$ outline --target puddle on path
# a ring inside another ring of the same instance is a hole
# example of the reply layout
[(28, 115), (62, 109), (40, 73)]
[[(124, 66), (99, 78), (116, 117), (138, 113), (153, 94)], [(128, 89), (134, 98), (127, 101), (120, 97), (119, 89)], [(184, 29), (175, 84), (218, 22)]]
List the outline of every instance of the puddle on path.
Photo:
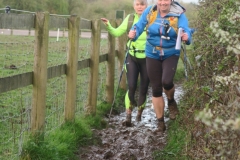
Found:
[[(142, 117), (142, 121), (138, 123), (135, 119), (137, 112), (137, 108), (134, 108), (132, 115), (132, 127), (127, 127), (122, 125), (122, 123), (125, 119), (125, 112), (118, 115), (113, 115), (110, 120), (108, 128), (101, 130), (94, 130), (94, 135), (99, 138), (99, 143), (94, 146), (89, 146), (84, 148), (80, 148), (78, 155), (79, 159), (84, 160), (100, 160), (104, 159), (115, 160), (152, 160), (155, 158), (151, 155), (154, 151), (163, 149), (166, 143), (166, 133), (154, 132), (157, 128), (157, 124), (154, 110), (152, 106), (151, 100), (151, 96), (149, 96), (147, 102), (146, 108), (143, 112)], [(183, 91), (181, 87), (176, 85), (175, 92), (175, 98), (178, 103)], [(169, 119), (165, 114), (165, 120), (167, 126)], [(166, 105), (165, 109), (165, 113), (169, 111)], [(148, 95), (152, 95), (151, 94), (151, 89), (149, 89)], [(166, 102), (166, 98), (164, 94), (165, 103)]]

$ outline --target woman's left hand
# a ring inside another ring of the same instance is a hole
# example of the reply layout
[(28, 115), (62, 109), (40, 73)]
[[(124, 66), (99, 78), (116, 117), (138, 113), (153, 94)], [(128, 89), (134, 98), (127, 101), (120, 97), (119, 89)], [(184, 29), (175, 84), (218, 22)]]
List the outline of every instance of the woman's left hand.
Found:
[(106, 26), (108, 26), (108, 19), (104, 18), (101, 18), (101, 19)]

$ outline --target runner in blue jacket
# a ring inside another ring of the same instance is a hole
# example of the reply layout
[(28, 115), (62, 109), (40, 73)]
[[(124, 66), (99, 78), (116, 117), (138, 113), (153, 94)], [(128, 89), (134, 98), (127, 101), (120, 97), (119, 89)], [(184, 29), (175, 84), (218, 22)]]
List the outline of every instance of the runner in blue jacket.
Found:
[[(182, 41), (189, 45), (191, 41), (191, 30), (188, 26), (188, 20), (184, 13), (185, 9), (178, 3), (171, 0), (158, 0), (156, 5), (150, 6), (146, 8), (139, 20), (132, 28), (127, 36), (134, 41), (138, 39), (139, 35), (143, 32), (145, 27), (147, 28), (147, 39), (145, 51), (146, 55), (147, 72), (149, 77), (152, 88), (152, 101), (158, 122), (158, 129), (163, 132), (166, 128), (164, 121), (164, 100), (162, 96), (162, 91), (164, 91), (168, 99), (168, 103), (169, 115), (170, 119), (175, 119), (179, 111), (177, 107), (177, 104), (174, 98), (174, 93), (175, 89), (173, 81), (174, 76), (176, 71), (179, 58), (180, 54), (180, 49), (175, 49), (176, 44), (178, 36), (180, 36)], [(178, 35), (179, 27), (184, 31)]]

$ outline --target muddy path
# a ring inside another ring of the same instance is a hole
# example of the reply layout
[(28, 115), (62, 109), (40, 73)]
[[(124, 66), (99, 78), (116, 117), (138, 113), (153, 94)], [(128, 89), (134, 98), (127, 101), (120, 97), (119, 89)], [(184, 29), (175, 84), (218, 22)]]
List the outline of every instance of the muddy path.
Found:
[[(151, 97), (149, 96), (147, 103), (146, 108), (143, 112), (141, 122), (136, 122), (135, 118), (137, 114), (137, 108), (135, 107), (132, 114), (132, 127), (125, 127), (122, 123), (125, 119), (125, 112), (118, 115), (113, 115), (109, 122), (109, 127), (105, 129), (101, 130), (93, 130), (94, 136), (98, 138), (98, 145), (85, 147), (86, 148), (80, 148), (78, 154), (79, 159), (84, 160), (100, 160), (104, 159), (115, 160), (154, 160), (153, 154), (154, 151), (163, 149), (167, 142), (166, 141), (167, 132), (162, 133), (156, 131), (157, 127), (157, 123), (154, 110), (151, 101)], [(178, 103), (180, 97), (183, 92), (181, 86), (176, 86), (175, 98)], [(165, 110), (165, 122), (168, 129), (169, 120), (168, 115), (168, 109), (166, 105)], [(151, 94), (151, 90), (149, 89), (149, 95)], [(166, 98), (164, 94), (165, 103), (166, 102)]]

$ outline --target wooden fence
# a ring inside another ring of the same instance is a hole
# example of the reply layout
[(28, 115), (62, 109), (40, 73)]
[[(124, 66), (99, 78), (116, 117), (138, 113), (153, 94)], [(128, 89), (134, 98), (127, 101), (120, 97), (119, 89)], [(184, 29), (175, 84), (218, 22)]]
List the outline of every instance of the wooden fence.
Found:
[[(104, 54), (100, 56), (101, 21), (102, 20), (90, 20), (82, 19), (77, 16), (73, 15), (66, 18), (53, 16), (52, 18), (47, 12), (37, 12), (34, 14), (0, 14), (0, 28), (23, 29), (28, 29), (35, 28), (34, 60), (34, 64), (33, 71), (17, 75), (0, 78), (0, 94), (6, 92), (31, 85), (33, 86), (33, 93), (31, 115), (31, 132), (34, 136), (37, 133), (44, 131), (45, 116), (46, 108), (46, 100), (47, 80), (56, 77), (63, 75), (66, 75), (65, 103), (64, 115), (65, 121), (73, 121), (75, 114), (76, 99), (77, 71), (89, 67), (90, 69), (90, 74), (87, 105), (85, 109), (87, 114), (95, 114), (97, 101), (97, 91), (99, 67), (99, 63), (106, 61), (107, 62), (106, 85), (106, 101), (112, 104), (114, 92), (115, 58), (117, 56), (120, 64), (118, 70), (121, 70), (123, 64), (125, 52), (126, 36), (119, 37), (117, 41), (109, 33), (108, 38), (108, 53)], [(48, 46), (49, 30), (53, 28), (60, 28), (58, 27), (68, 28), (68, 48), (66, 64), (63, 64), (47, 68)], [(78, 62), (79, 34), (82, 29), (89, 29), (91, 32), (91, 49), (90, 58)], [(123, 75), (120, 87), (126, 89), (126, 77)], [(119, 25), (121, 21), (110, 21), (114, 26)], [(118, 46), (118, 50), (115, 49), (116, 41)]]

